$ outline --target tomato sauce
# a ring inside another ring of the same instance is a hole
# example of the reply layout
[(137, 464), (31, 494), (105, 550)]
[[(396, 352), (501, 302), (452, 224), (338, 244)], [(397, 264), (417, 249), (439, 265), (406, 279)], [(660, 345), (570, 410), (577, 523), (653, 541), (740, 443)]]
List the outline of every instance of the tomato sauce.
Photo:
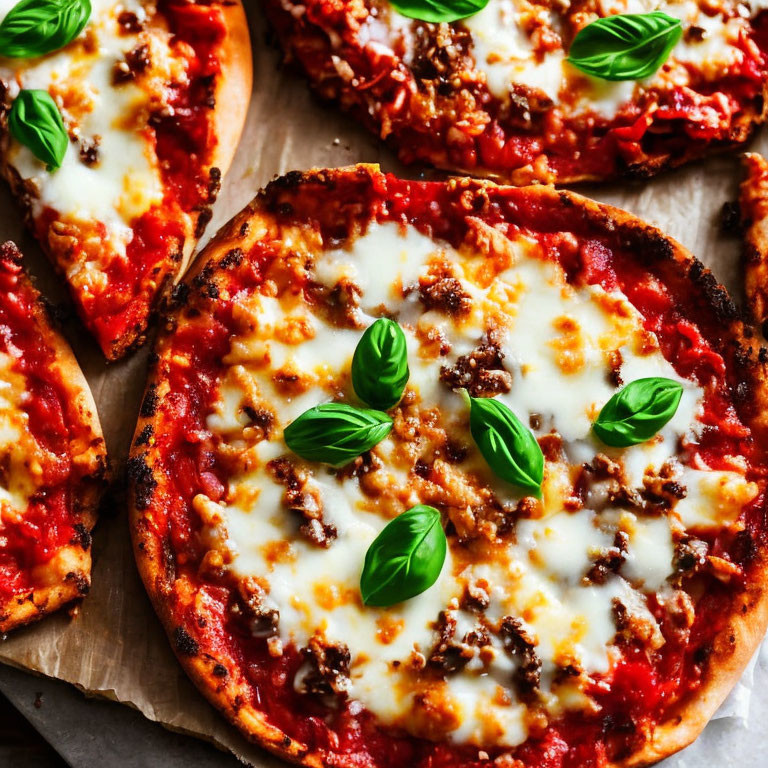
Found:
[(0, 527), (0, 605), (12, 596), (29, 590), (33, 585), (30, 569), (46, 562), (75, 536), (72, 485), (78, 478), (78, 470), (73, 466), (69, 447), (75, 427), (70, 426), (82, 422), (67, 392), (61, 385), (54, 363), (54, 351), (43, 343), (35, 319), (39, 300), (37, 294), (22, 278), (21, 263), (14, 257), (0, 250), (0, 351), (14, 357), (13, 369), (24, 376), (27, 394), (21, 406), (28, 416), (29, 429), (38, 444), (48, 452), (49, 456), (43, 467), (41, 484), (30, 500), (19, 521), (2, 520)]

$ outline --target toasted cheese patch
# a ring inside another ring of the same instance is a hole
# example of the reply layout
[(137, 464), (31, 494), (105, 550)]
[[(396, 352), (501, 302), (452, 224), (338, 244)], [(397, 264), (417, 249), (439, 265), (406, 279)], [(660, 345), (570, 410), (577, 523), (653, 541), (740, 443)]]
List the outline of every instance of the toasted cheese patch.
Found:
[[(701, 433), (702, 389), (677, 375), (625, 295), (595, 286), (571, 287), (559, 265), (544, 259), (536, 241), (521, 235), (494, 249), (498, 259), (467, 245), (457, 250), (408, 226), (371, 223), (366, 232), (339, 249), (316, 252), (309, 243), (290, 242), (308, 273), (313, 301), (302, 301), (290, 288), (237, 298), (234, 313), (241, 331), (233, 337), (208, 425), (234, 471), (224, 500), (195, 499), (205, 526), (205, 542), (243, 583), (257, 582), (261, 591), (253, 619), (254, 633), (272, 633), (274, 648), (319, 643), (348, 650), (348, 670), (334, 688), (371, 711), (379, 721), (424, 737), (485, 746), (515, 746), (527, 738), (532, 722), (593, 705), (585, 691), (591, 677), (609, 672), (621, 654), (616, 632), (634, 632), (654, 649), (664, 642), (646, 594), (672, 592), (675, 539), (705, 516), (712, 526), (731, 524), (752, 488), (742, 475), (693, 470), (678, 463), (678, 444)], [(281, 432), (294, 418), (317, 403), (340, 399), (357, 404), (350, 378), (351, 357), (363, 330), (382, 314), (397, 319), (406, 336), (411, 376), (391, 434), (352, 469), (337, 470), (303, 461), (286, 450)], [(448, 555), (437, 581), (421, 595), (385, 609), (364, 606), (358, 592), (367, 547), (391, 519), (418, 502), (436, 505), (449, 523)], [(547, 456), (542, 500), (535, 500), (495, 476), (473, 444), (459, 387), (505, 402), (541, 441)], [(590, 431), (593, 419), (619, 385), (644, 376), (664, 376), (680, 382), (684, 392), (676, 414), (651, 442), (622, 449), (601, 445)], [(628, 503), (664, 472), (677, 478), (677, 496), (653, 513), (616, 507), (617, 486)], [(301, 670), (293, 685), (312, 696), (312, 669)], [(281, 373), (289, 369), (302, 386), (287, 387)], [(563, 365), (563, 354), (578, 350), (578, 364)], [(695, 501), (710, 493), (706, 514)]]

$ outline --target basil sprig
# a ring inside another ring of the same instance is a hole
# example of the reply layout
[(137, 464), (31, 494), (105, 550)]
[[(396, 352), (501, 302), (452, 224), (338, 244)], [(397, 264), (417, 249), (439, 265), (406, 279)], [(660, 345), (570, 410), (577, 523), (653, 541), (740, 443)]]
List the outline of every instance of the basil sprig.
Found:
[(446, 556), (447, 544), (439, 511), (430, 506), (416, 505), (389, 522), (372, 543), (367, 551), (360, 581), (360, 589), (364, 605), (386, 607), (406, 600), (423, 592), (435, 583), (440, 573)]
[(379, 318), (363, 334), (354, 352), (351, 369), (353, 387), (359, 398), (372, 407), (381, 410), (386, 410), (394, 406), (401, 398), (409, 377), (406, 337), (399, 325), (394, 321), (384, 318)]
[(683, 33), (680, 20), (659, 11), (641, 14), (620, 14), (598, 19), (580, 30), (571, 44), (568, 61), (580, 70), (592, 76), (611, 81), (641, 80), (655, 73), (666, 60)]
[(611, 397), (602, 409), (593, 426), (593, 431), (601, 441), (610, 446), (625, 447), (645, 442), (655, 435), (674, 415), (678, 407), (683, 391), (681, 384), (673, 380), (660, 377), (650, 377), (633, 381)]
[(473, 15), (479, 12), (488, 4), (489, 0), (390, 0), (391, 5), (402, 15), (414, 19), (435, 23), (456, 21)]
[(13, 7), (0, 24), (0, 56), (15, 58), (34, 58), (53, 52), (65, 46), (80, 34), (86, 25), (91, 15), (91, 4), (89, 0), (22, 0)]
[(44, 90), (22, 90), (13, 102), (8, 118), (8, 127), (12, 136), (22, 144), (28, 147), (37, 158), (46, 164), (49, 171), (60, 167), (68, 146), (68, 135), (57, 106), (48, 92)]
[(533, 433), (523, 424), (507, 406), (494, 398), (472, 398), (464, 390), (463, 395), (470, 406), (470, 430), (474, 441), (493, 472), (504, 480), (518, 486), (540, 498), (543, 477), (544, 459), (541, 449)]
[(304, 459), (326, 463), (334, 467), (342, 467), (383, 440), (392, 429), (392, 419), (384, 413), (374, 410), (360, 409), (341, 403), (325, 403), (307, 410), (291, 423), (284, 431), (284, 438), (289, 449)]

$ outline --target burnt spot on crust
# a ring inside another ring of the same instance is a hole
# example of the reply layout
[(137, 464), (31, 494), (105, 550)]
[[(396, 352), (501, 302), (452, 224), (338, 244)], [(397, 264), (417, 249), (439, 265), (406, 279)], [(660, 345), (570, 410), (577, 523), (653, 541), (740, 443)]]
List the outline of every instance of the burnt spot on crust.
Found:
[(213, 166), (209, 169), (208, 199), (211, 204), (216, 200), (221, 188), (222, 174), (221, 170), (217, 167)]
[(503, 367), (504, 354), (499, 345), (490, 334), (485, 340), (468, 354), (460, 356), (452, 366), (442, 365), (440, 372), (440, 380), (452, 390), (466, 389), (472, 397), (489, 397), (509, 392), (512, 386), (512, 374)]
[(216, 663), (212, 669), (212, 675), (219, 678), (223, 678), (228, 676), (228, 672), (225, 666), (220, 663)]
[(146, 392), (140, 408), (140, 416), (143, 418), (149, 418), (155, 415), (159, 401), (156, 391), (156, 385), (150, 385)]
[(303, 519), (298, 531), (314, 544), (327, 549), (337, 537), (337, 531), (334, 525), (324, 522), (322, 501), (318, 489), (309, 485), (310, 475), (306, 472), (296, 467), (290, 459), (284, 457), (270, 461), (267, 465), (268, 471), (272, 474), (276, 481), (284, 486), (283, 503), (291, 510), (299, 514)]
[(184, 282), (181, 282), (174, 286), (171, 292), (169, 303), (171, 308), (182, 308), (188, 303), (190, 292), (190, 288), (188, 284)]
[(154, 431), (152, 424), (146, 424), (142, 429), (138, 436), (135, 438), (134, 445), (138, 447), (143, 446), (148, 444), (153, 435)]
[(196, 656), (199, 652), (199, 646), (197, 642), (184, 627), (178, 626), (174, 629), (173, 636), (174, 646), (179, 653), (188, 656)]
[(91, 586), (89, 577), (81, 572), (68, 572), (65, 577), (65, 581), (69, 583), (74, 583), (77, 590), (78, 595), (82, 597), (86, 596), (89, 592)]
[(204, 206), (199, 209), (196, 223), (194, 236), (199, 239), (204, 232), (213, 215), (212, 208), (209, 206)]
[(296, 682), (297, 689), (303, 693), (319, 696), (345, 696), (350, 686), (349, 673), (350, 653), (346, 645), (339, 643), (328, 643), (314, 637), (309, 640), (309, 645), (301, 651), (307, 667), (306, 671)]
[(738, 309), (723, 286), (719, 284), (713, 273), (699, 261), (695, 259), (691, 263), (688, 272), (688, 277), (703, 294), (709, 304), (714, 311), (717, 320), (721, 325), (738, 318)]
[(535, 650), (535, 642), (524, 629), (520, 620), (508, 615), (502, 619), (499, 632), (507, 652), (518, 659), (519, 665), (514, 674), (514, 681), (521, 696), (527, 697), (539, 689), (542, 663)]
[(157, 482), (151, 469), (147, 463), (146, 458), (146, 454), (140, 454), (130, 458), (127, 463), (127, 474), (134, 487), (134, 502), (137, 509), (142, 510), (146, 509), (150, 503), (154, 492), (157, 487)]
[(74, 536), (72, 540), (72, 543), (80, 546), (84, 551), (90, 549), (92, 542), (92, 536), (89, 530), (81, 523), (77, 523), (73, 526), (74, 530)]
[(233, 248), (227, 252), (220, 262), (220, 266), (225, 269), (238, 266), (241, 264), (244, 257), (243, 251), (239, 248)]

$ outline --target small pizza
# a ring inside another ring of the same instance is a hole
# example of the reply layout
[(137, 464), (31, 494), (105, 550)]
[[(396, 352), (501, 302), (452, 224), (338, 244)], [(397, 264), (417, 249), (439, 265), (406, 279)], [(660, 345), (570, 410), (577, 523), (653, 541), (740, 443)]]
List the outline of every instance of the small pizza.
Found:
[(591, 0), (586, 3), (506, 0), (265, 0), (267, 12), (289, 60), (297, 61), (321, 98), (335, 100), (397, 149), (400, 159), (525, 184), (535, 180), (560, 183), (628, 177), (645, 177), (717, 149), (744, 142), (764, 116), (768, 17), (761, 3), (700, 0)]
[(78, 312), (107, 357), (114, 360), (144, 341), (146, 326), (162, 295), (184, 269), (197, 240), (211, 217), (211, 207), (234, 152), (243, 124), (251, 89), (251, 55), (247, 24), (240, 0), (145, 0), (4, 0), (0, 6), (0, 169), (20, 203), (30, 227), (68, 285)]
[(49, 320), (49, 310), (24, 274), (18, 249), (10, 242), (0, 245), (0, 634), (37, 619), (88, 593), (90, 582), (91, 560), (90, 543), (99, 498), (106, 481), (106, 449), (92, 395), (71, 350)]
[(135, 550), (144, 582), (182, 664), (206, 696), (253, 741), (307, 766), (581, 768), (648, 764), (688, 744), (702, 729), (751, 657), (766, 627), (766, 405), (768, 353), (709, 271), (673, 241), (624, 212), (546, 186), (506, 187), (468, 179), (439, 182), (405, 181), (364, 166), (288, 175), (274, 182), (216, 236), (177, 291), (158, 343), (130, 459)]

